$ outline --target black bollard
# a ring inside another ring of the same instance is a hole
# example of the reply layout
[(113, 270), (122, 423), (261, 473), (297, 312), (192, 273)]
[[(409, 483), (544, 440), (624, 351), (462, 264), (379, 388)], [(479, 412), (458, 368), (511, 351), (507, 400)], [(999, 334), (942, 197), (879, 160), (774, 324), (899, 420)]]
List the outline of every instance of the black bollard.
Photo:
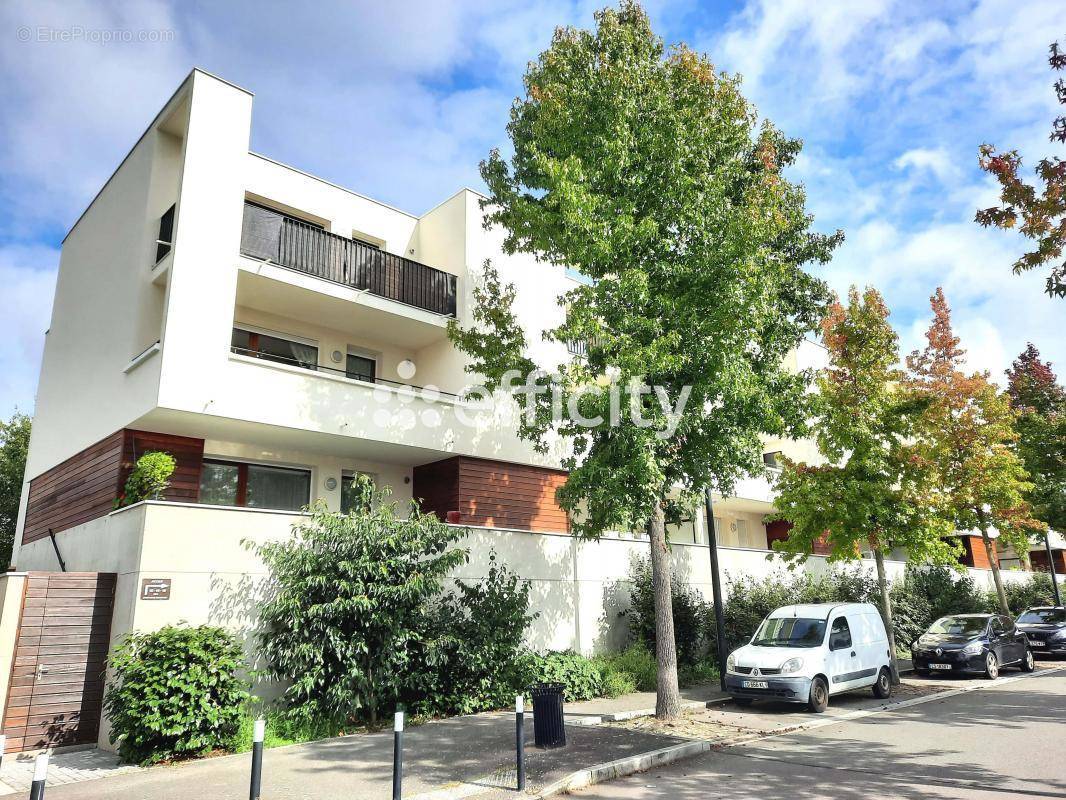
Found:
[(266, 724), (265, 719), (260, 718), (254, 722), (250, 788), (249, 800), (259, 800), (261, 792), (262, 767)]
[(524, 697), (521, 695), (517, 695), (515, 708), (516, 712), (516, 752), (517, 774), (517, 789), (519, 792), (524, 791), (526, 782), (525, 775), (524, 746)]
[(45, 793), (45, 786), (46, 782), (49, 757), (48, 752), (40, 753), (36, 758), (33, 779), (30, 792), (30, 800), (43, 800)]
[(392, 796), (393, 800), (401, 800), (402, 796), (402, 752), (404, 717), (404, 711), (396, 711), (394, 719), (394, 750)]

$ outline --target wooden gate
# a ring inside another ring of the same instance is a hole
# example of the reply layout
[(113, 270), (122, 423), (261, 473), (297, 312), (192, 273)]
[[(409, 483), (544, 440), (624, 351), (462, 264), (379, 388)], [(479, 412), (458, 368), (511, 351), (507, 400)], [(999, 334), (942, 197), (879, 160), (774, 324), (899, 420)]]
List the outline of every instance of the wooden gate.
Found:
[(27, 576), (3, 723), (7, 752), (96, 743), (98, 737), (116, 579), (114, 573), (48, 573), (30, 572)]

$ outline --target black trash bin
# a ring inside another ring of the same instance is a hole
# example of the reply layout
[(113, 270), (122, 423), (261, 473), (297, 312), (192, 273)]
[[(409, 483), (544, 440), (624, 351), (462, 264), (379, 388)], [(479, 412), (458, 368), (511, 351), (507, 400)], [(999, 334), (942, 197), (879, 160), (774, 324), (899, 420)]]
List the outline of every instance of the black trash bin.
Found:
[(535, 745), (542, 748), (551, 748), (565, 746), (566, 742), (564, 723), (563, 700), (564, 685), (557, 683), (543, 683), (532, 687), (531, 694), (533, 704)]

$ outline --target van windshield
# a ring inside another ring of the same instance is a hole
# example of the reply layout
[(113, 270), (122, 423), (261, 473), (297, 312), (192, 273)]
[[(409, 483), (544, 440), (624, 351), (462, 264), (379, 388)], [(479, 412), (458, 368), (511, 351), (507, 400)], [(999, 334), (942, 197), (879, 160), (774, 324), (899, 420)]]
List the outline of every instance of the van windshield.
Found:
[(752, 645), (772, 647), (819, 647), (823, 641), (826, 625), (826, 619), (815, 619), (788, 617), (781, 618), (769, 618), (763, 621), (752, 641)]

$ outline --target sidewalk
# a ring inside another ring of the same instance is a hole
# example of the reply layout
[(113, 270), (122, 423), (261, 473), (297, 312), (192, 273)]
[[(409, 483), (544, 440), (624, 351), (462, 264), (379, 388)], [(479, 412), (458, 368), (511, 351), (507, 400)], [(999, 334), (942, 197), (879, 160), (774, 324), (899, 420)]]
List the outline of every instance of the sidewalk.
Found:
[[(450, 800), (475, 796), (487, 800), (515, 797), (515, 734), (513, 713), (497, 713), (454, 718), (409, 728), (404, 739), (404, 797), (413, 800)], [(263, 800), (338, 800), (390, 798), (393, 734), (389, 732), (349, 736), (269, 750), (265, 752), (262, 791)], [(97, 780), (47, 785), (48, 797), (75, 800), (201, 800), (244, 800), (248, 795), (250, 755), (241, 754), (143, 770), (127, 770)], [(567, 747), (548, 751), (534, 748), (532, 719), (526, 719), (527, 790), (532, 794), (578, 769), (682, 743), (678, 737), (613, 728), (567, 725)], [(65, 760), (86, 754), (73, 753), (54, 756), (56, 770), (63, 770)], [(2, 776), (9, 777), (6, 764)]]

